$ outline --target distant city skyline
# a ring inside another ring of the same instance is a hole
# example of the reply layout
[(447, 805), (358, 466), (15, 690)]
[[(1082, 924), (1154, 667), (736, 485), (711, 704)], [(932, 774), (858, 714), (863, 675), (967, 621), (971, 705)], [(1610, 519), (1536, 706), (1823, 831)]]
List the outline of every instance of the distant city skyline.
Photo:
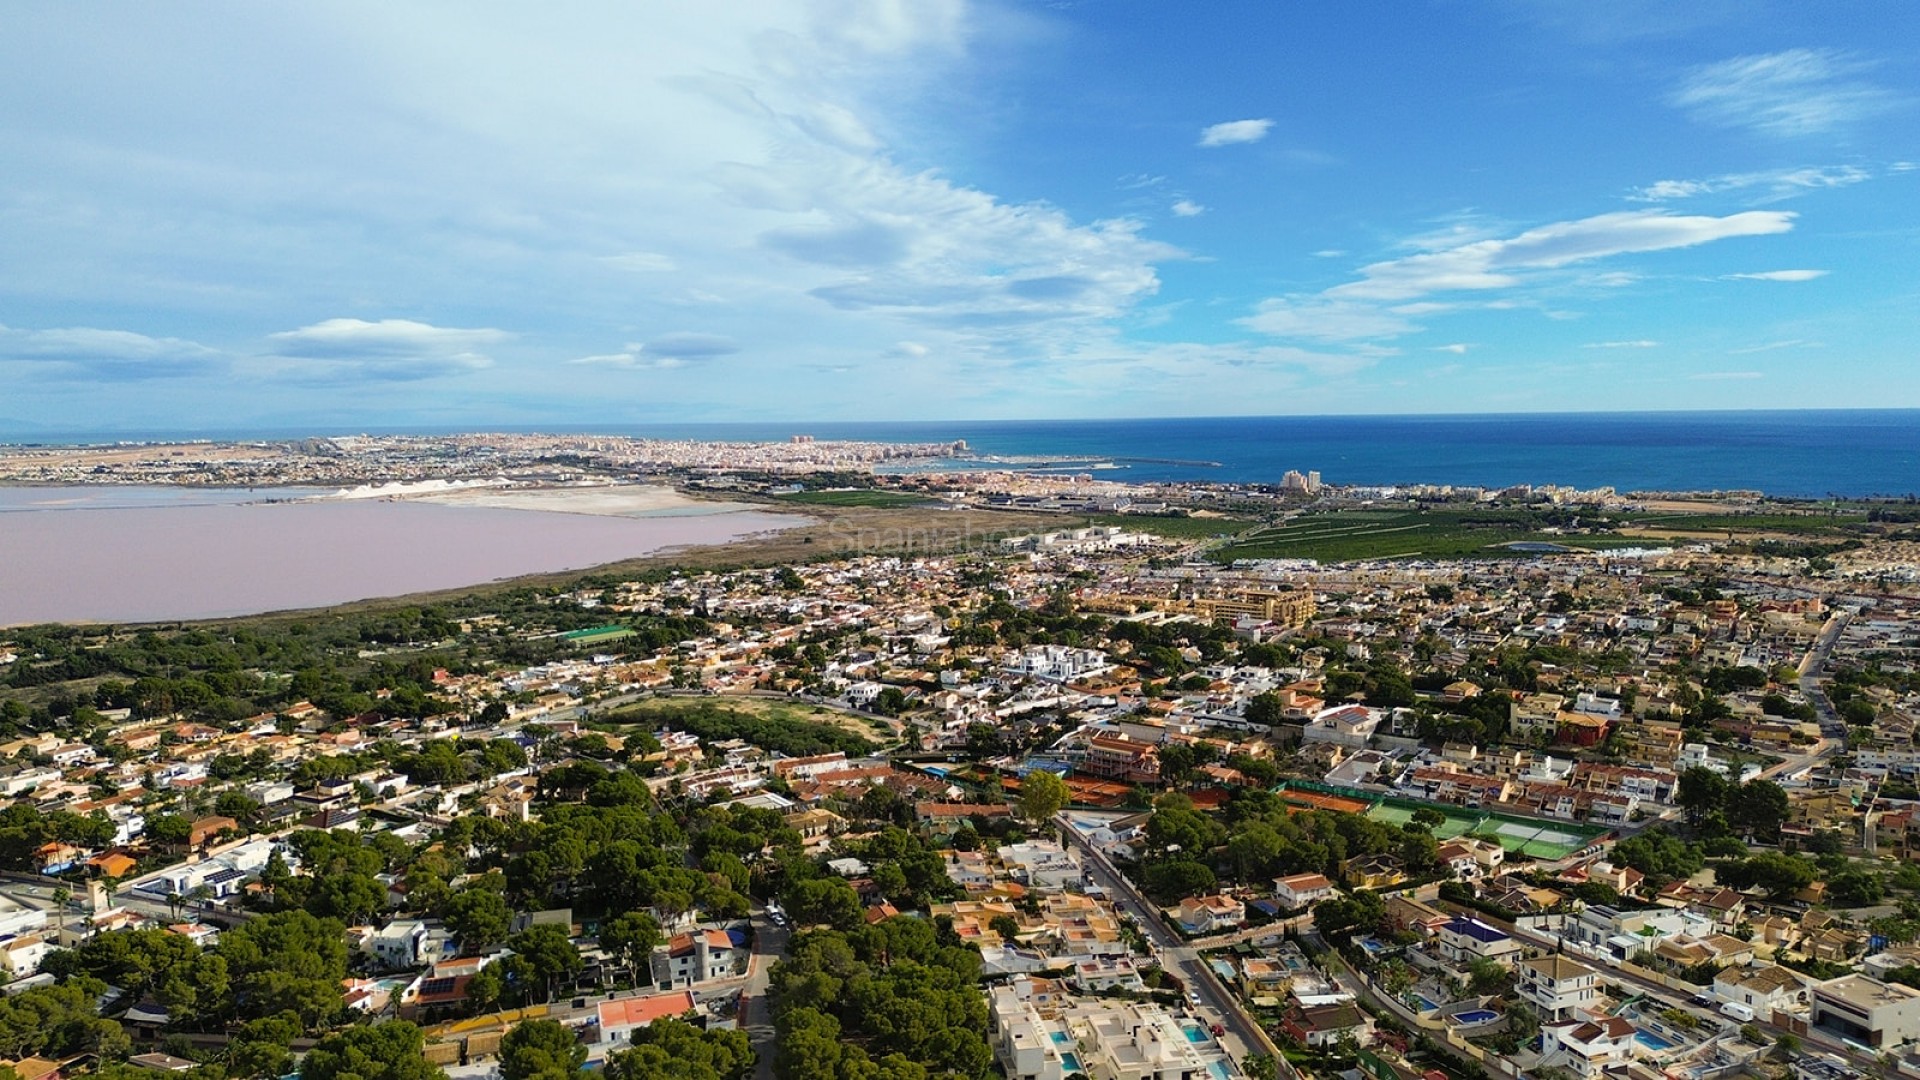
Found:
[(1920, 406), (1920, 10), (1906, 4), (1455, 2), (1315, 6), (834, 0), (708, 5), (664, 2), (535, 8), (489, 4), (33, 7), (14, 12), (0, 44), (0, 194), (0, 432), (586, 424)]

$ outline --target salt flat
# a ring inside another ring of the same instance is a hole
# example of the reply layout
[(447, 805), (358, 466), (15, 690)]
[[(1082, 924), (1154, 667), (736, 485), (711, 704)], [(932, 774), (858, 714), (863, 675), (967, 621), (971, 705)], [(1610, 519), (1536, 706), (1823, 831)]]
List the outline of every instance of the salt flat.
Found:
[(707, 516), (742, 512), (765, 511), (765, 507), (744, 503), (691, 497), (663, 484), (625, 484), (592, 486), (524, 488), (481, 488), (435, 492), (412, 496), (408, 500), (455, 506), (637, 518)]

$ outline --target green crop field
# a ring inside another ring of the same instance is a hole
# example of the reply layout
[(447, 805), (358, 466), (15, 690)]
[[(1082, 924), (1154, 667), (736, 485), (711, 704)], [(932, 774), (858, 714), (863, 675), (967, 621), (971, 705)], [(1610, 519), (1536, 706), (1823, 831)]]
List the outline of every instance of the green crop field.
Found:
[(1216, 560), (1224, 562), (1240, 559), (1297, 558), (1328, 562), (1404, 558), (1506, 557), (1520, 554), (1502, 546), (1518, 542), (1552, 543), (1571, 548), (1598, 549), (1638, 546), (1646, 541), (1615, 535), (1563, 535), (1544, 533), (1524, 513), (1410, 510), (1401, 512), (1339, 511), (1303, 515), (1281, 525), (1250, 532), (1213, 553)]
[(1198, 540), (1238, 534), (1259, 524), (1253, 519), (1222, 517), (1181, 517), (1146, 515), (1104, 514), (1086, 516), (1087, 523), (1094, 526), (1116, 526), (1131, 532), (1144, 533), (1175, 539), (1187, 539)]
[(1837, 514), (1703, 514), (1635, 515), (1630, 520), (1635, 527), (1653, 530), (1738, 532), (1766, 532), (1808, 534), (1845, 533), (1850, 527), (1866, 524), (1866, 515), (1858, 513)]
[(910, 493), (878, 490), (823, 490), (799, 492), (777, 497), (784, 501), (806, 505), (886, 509), (929, 505), (931, 500), (924, 496)]

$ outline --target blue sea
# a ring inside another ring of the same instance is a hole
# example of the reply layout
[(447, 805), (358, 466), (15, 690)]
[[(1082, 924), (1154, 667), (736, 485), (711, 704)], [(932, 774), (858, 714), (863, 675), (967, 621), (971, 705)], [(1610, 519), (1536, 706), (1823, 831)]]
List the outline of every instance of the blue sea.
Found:
[[(1427, 483), (1485, 486), (1561, 484), (1584, 488), (1611, 486), (1623, 491), (1756, 489), (1784, 497), (1903, 496), (1920, 491), (1920, 410), (1787, 410), (1783, 411), (1139, 419), (1111, 420), (701, 424), (652, 424), (565, 427), (549, 425), (525, 430), (745, 441), (780, 440), (802, 433), (824, 439), (924, 442), (964, 440), (976, 454), (1029, 458), (1098, 458), (1115, 467), (1097, 473), (1106, 480), (1276, 483), (1286, 470), (1319, 471), (1326, 483), (1348, 485)], [(36, 442), (82, 442), (187, 437), (187, 432), (36, 436)], [(341, 432), (309, 431), (192, 432), (193, 437), (279, 439)]]

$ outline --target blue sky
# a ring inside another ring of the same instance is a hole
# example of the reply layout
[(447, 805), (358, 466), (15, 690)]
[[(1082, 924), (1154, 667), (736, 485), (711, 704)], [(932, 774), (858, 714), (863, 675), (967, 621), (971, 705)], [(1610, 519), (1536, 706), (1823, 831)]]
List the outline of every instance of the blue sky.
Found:
[(0, 432), (326, 426), (643, 424), (647, 421), (958, 418), (1920, 406), (1920, 7), (1907, 3), (1622, 2), (968, 3), (957, 0), (493, 4), (452, 3), (20, 5), (0, 46)]

